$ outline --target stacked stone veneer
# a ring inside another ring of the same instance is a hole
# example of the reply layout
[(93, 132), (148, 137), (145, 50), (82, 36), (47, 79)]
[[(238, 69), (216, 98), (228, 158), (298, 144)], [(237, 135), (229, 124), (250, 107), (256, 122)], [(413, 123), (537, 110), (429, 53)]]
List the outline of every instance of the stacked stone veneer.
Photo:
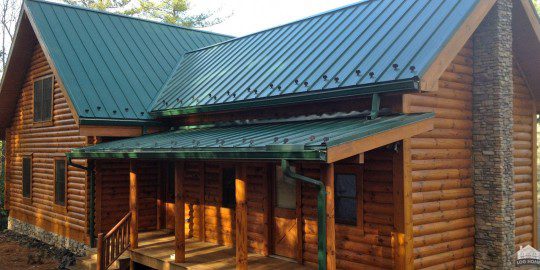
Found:
[(23, 222), (15, 218), (9, 217), (8, 222), (8, 229), (18, 233), (26, 235), (53, 246), (61, 248), (65, 248), (76, 254), (76, 255), (85, 256), (89, 250), (89, 247), (83, 243), (52, 233), (29, 223)]
[(513, 175), (513, 68), (512, 32), (512, 0), (498, 0), (494, 7), (481, 24), (474, 35), (474, 76), (473, 99), (473, 173), (475, 197), (475, 265), (476, 269), (513, 269), (515, 215), (513, 201), (514, 186)]

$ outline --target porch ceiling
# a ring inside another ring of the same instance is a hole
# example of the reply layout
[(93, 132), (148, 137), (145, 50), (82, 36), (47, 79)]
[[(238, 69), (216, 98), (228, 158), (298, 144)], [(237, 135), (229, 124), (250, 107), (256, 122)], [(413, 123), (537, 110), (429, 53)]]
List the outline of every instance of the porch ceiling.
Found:
[(314, 160), (328, 162), (332, 162), (362, 153), (366, 151), (422, 133), (433, 129), (432, 112), (422, 114), (403, 114), (383, 116), (373, 120), (367, 119), (364, 114), (349, 114), (338, 117), (301, 117), (285, 120), (261, 121), (254, 123), (232, 123), (220, 125), (185, 127), (176, 130), (134, 138), (100, 144), (84, 148), (75, 149), (67, 155), (72, 158), (83, 158), (98, 159), (103, 158), (182, 159), (269, 159)]

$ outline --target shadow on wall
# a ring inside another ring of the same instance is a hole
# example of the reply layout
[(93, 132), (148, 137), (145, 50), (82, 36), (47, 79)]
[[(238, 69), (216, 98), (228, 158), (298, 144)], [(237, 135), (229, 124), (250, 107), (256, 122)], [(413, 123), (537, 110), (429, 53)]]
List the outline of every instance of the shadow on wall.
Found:
[(0, 154), (1, 152), (0, 161), (0, 231), (7, 229), (8, 212), (4, 208), (4, 203), (5, 175), (5, 164), (4, 166), (5, 160), (5, 155), (4, 142), (0, 140)]

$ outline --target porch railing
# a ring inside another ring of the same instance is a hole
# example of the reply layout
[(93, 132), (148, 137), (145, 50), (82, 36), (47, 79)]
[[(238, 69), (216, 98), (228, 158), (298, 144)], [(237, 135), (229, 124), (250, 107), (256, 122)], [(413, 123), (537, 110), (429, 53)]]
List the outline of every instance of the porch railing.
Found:
[(130, 233), (130, 226), (131, 214), (129, 213), (124, 216), (120, 222), (115, 225), (107, 234), (100, 233), (98, 236), (97, 249), (97, 270), (107, 270), (121, 255), (124, 252), (130, 247), (130, 239), (129, 241)]

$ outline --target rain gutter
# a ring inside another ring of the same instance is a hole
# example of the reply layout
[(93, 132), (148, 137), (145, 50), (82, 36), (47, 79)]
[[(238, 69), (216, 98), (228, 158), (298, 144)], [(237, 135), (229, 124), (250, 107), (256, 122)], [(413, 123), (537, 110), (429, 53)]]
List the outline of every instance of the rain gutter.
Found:
[(374, 83), (366, 85), (358, 85), (330, 90), (311, 91), (305, 93), (301, 93), (272, 97), (218, 104), (159, 110), (151, 111), (150, 115), (154, 117), (167, 117), (192, 114), (227, 111), (244, 109), (286, 105), (307, 102), (322, 101), (334, 99), (362, 96), (379, 93), (384, 93), (416, 91), (420, 91), (419, 78), (415, 77), (410, 79), (399, 80), (381, 83)]
[(166, 126), (166, 124), (162, 122), (154, 120), (149, 120), (127, 119), (117, 119), (95, 118), (79, 118), (79, 124), (82, 125), (108, 126), (136, 126), (147, 127), (162, 126)]

